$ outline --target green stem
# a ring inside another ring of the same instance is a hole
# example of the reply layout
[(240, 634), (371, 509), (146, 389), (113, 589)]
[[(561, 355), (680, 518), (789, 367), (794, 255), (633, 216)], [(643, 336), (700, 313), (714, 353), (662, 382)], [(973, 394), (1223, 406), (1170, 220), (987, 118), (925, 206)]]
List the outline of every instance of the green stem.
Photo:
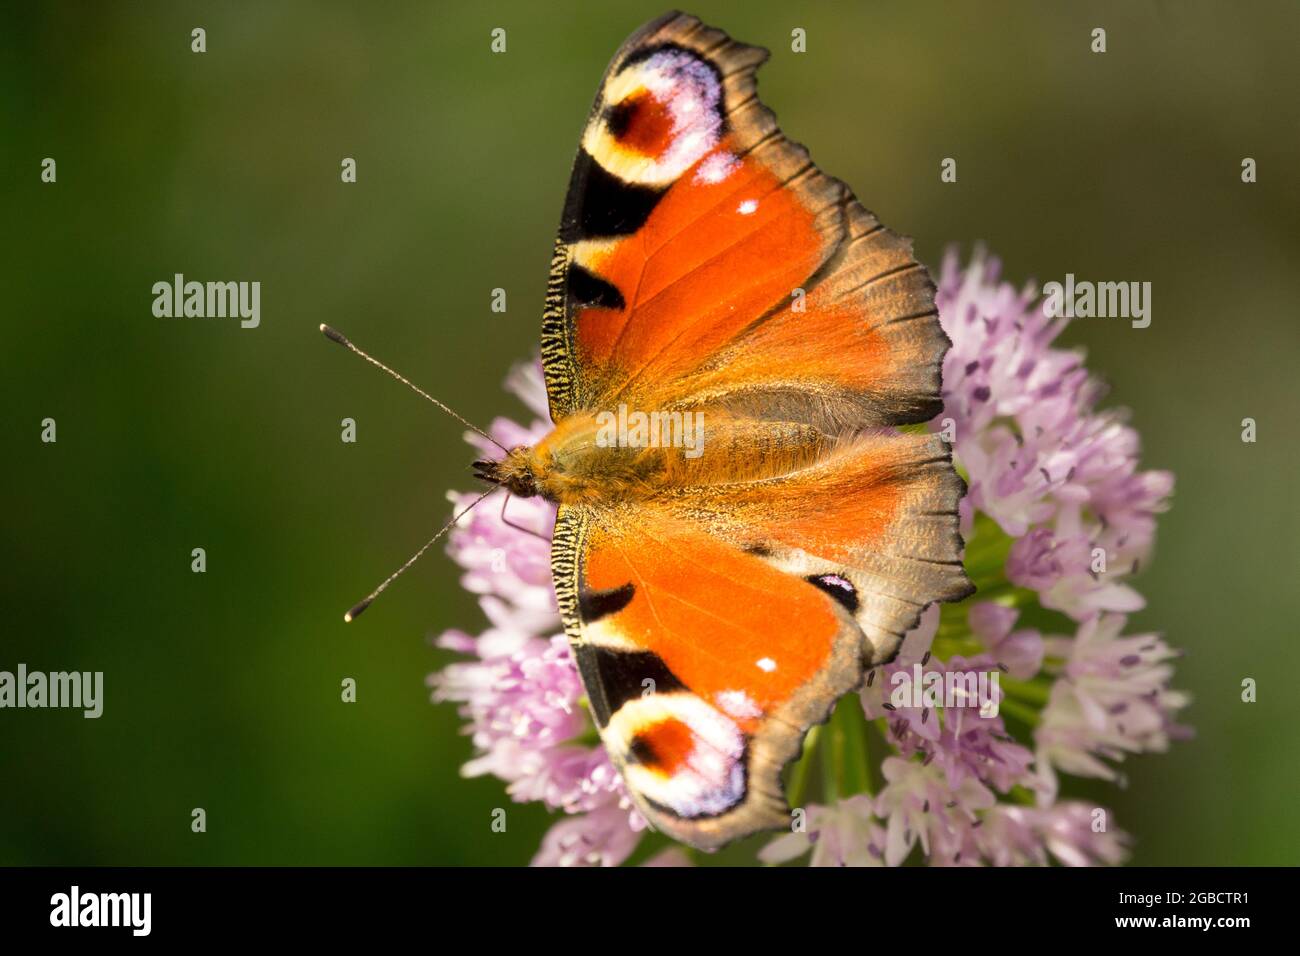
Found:
[(1038, 710), (1009, 696), (999, 703), (999, 711), (1032, 728), (1037, 727), (1040, 721), (1040, 716)]
[(817, 753), (822, 727), (814, 726), (806, 736), (801, 757), (794, 766), (788, 790), (789, 805), (796, 808), (801, 806), (806, 789), (811, 767)]
[(823, 801), (829, 804), (851, 795), (872, 792), (872, 781), (868, 747), (866, 722), (858, 695), (849, 695), (840, 700), (825, 728), (825, 744), (822, 754)]
[(868, 730), (859, 695), (853, 694), (841, 700), (835, 717), (842, 720), (845, 733), (845, 793), (849, 795), (872, 792), (870, 753), (868, 749)]
[(839, 712), (842, 708), (838, 708), (825, 727), (826, 745), (823, 752), (821, 764), (822, 774), (822, 802), (827, 805), (837, 802), (841, 795), (841, 785), (844, 775), (845, 732), (841, 721), (837, 719)]
[(1034, 806), (1037, 802), (1034, 793), (1028, 789), (1019, 785), (1015, 785), (1011, 790), (1009, 795), (1014, 802), (1021, 805), (1030, 806)]
[(1037, 680), (1024, 681), (1004, 676), (1000, 680), (1000, 685), (1005, 692), (1007, 696), (1040, 710), (1047, 705), (1050, 693), (1050, 686)]

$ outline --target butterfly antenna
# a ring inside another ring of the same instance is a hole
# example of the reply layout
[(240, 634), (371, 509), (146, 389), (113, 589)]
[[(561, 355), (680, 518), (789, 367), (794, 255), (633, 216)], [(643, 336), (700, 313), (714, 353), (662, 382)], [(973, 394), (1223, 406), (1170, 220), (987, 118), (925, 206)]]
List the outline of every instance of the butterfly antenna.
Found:
[(422, 389), (403, 376), (387, 366), (353, 344), (350, 340), (337, 330), (326, 324), (320, 324), (320, 330), (327, 338), (341, 345), (383, 371), (409, 388), (440, 409), (508, 454), (508, 450), (482, 429), (474, 425), (442, 402), (434, 398)]
[(420, 557), (464, 516), (485, 498), (497, 490), (499, 486), (490, 489), (482, 494), (473, 502), (458, 513), (398, 569), (387, 578), (366, 597), (345, 613), (344, 620), (349, 623), (365, 611), (377, 596), (381, 593), (397, 578), (413, 565)]

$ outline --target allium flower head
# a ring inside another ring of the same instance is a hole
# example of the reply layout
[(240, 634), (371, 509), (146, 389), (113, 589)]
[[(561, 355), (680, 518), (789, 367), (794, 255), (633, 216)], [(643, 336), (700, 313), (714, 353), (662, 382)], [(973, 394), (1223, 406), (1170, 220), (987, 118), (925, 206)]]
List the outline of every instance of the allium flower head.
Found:
[[(949, 439), (970, 488), (961, 506), (967, 569), (980, 591), (962, 604), (929, 607), (892, 662), (874, 671), (860, 692), (861, 709), (840, 706), (828, 726), (814, 730), (791, 777), (791, 801), (799, 805), (813, 762), (822, 768), (822, 801), (804, 803), (791, 832), (774, 838), (758, 855), (763, 863), (782, 863), (807, 856), (813, 865), (899, 865), (910, 860), (940, 865), (1113, 865), (1125, 860), (1129, 838), (1114, 827), (1105, 808), (1059, 797), (1063, 774), (1117, 781), (1125, 757), (1164, 750), (1189, 732), (1174, 721), (1188, 697), (1169, 688), (1176, 653), (1156, 634), (1125, 635), (1126, 615), (1145, 606), (1132, 578), (1150, 559), (1156, 522), (1172, 491), (1172, 475), (1140, 469), (1138, 434), (1117, 412), (1097, 409), (1103, 389), (1085, 368), (1082, 355), (1053, 345), (1067, 322), (1047, 316), (1033, 294), (1000, 281), (998, 261), (979, 254), (964, 269), (950, 252), (940, 270), (936, 301), (952, 346), (944, 363), (943, 410), (929, 426)], [(462, 585), (478, 596), (489, 626), (477, 637), (449, 630), (438, 644), (469, 656), (430, 677), (434, 699), (458, 702), (476, 753), (463, 772), (499, 776), (515, 801), (540, 801), (561, 814), (532, 861), (539, 865), (619, 865), (635, 850), (646, 828), (596, 737), (555, 607), (547, 544), (555, 507), (537, 498), (475, 510), (451, 535), (449, 553), (464, 569)], [(514, 369), (506, 383), (536, 417), (525, 425), (499, 418), (490, 431), (506, 447), (538, 441), (549, 429), (541, 372), (535, 363)], [(894, 694), (918, 679), (927, 686), (956, 688), (956, 696), (929, 703)], [(664, 851), (652, 865), (687, 863), (680, 851)], [(981, 701), (969, 681), (982, 673), (988, 692)], [(1046, 634), (1025, 619), (1058, 621)], [(452, 493), (453, 507), (464, 507), (473, 497)], [(485, 453), (493, 450), (472, 433), (465, 437)]]

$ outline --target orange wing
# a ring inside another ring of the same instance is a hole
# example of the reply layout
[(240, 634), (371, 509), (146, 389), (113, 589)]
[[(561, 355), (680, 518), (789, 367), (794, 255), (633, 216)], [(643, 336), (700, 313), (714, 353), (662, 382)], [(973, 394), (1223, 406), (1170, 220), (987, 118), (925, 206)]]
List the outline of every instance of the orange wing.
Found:
[(949, 448), (939, 436), (870, 430), (842, 440), (834, 450), (810, 466), (776, 477), (693, 490), (682, 498), (682, 511), (693, 521), (742, 550), (762, 554), (770, 564), (791, 575), (831, 587), (861, 630), (863, 660), (870, 667), (893, 658), (904, 634), (917, 624), (921, 610), (934, 601), (958, 601), (974, 591), (963, 570), (957, 506), (965, 486), (951, 465)]
[(946, 447), (938, 437), (877, 432), (858, 435), (813, 466), (776, 478), (696, 488), (663, 500), (561, 507), (553, 541), (552, 561), (559, 604), (602, 739), (641, 810), (655, 827), (696, 846), (713, 847), (756, 830), (789, 823), (779, 775), (812, 725), (825, 720), (838, 696), (860, 684), (864, 668), (889, 660), (925, 605), (936, 599), (959, 599), (971, 591), (961, 566), (954, 514), (962, 483), (949, 464)]
[(572, 646), (603, 741), (639, 808), (656, 828), (695, 846), (714, 847), (754, 831), (789, 825), (780, 779), (781, 768), (799, 752), (804, 730), (825, 718), (831, 703), (861, 680), (861, 634), (843, 607), (824, 590), (725, 543), (665, 511), (632, 507), (629, 511), (562, 507), (555, 531), (552, 558), (565, 623), (581, 622)]
[(671, 14), (634, 33), (611, 62), (592, 110), (575, 163), (553, 261), (543, 326), (542, 352), (553, 419), (626, 400), (656, 407), (725, 403), (741, 412), (808, 422), (837, 431), (861, 426), (924, 421), (938, 411), (940, 364), (947, 344), (933, 305), (933, 286), (905, 240), (881, 226), (840, 183), (819, 171), (804, 148), (781, 135), (772, 113), (757, 98), (754, 73), (768, 52), (736, 42), (690, 16)]

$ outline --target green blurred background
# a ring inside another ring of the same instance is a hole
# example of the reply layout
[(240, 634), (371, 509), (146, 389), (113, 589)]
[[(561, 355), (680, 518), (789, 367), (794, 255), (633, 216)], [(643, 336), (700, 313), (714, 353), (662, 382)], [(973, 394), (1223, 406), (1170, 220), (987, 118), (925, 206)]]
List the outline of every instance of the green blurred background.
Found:
[[(451, 658), (425, 641), (449, 625), (479, 631), (483, 617), (443, 554), (431, 555), (350, 628), (339, 615), (447, 519), (446, 489), (472, 486), (459, 427), (322, 339), (315, 326), (328, 320), (478, 422), (522, 410), (499, 386), (510, 363), (534, 351), (550, 247), (577, 138), (604, 65), (624, 36), (663, 8), (632, 1), (585, 4), (43, 3), (0, 13), (0, 154), (4, 551), (0, 668), (106, 671), (106, 713), (96, 722), (70, 711), (0, 711), (0, 864), (482, 864), (527, 862), (549, 820), (537, 805), (509, 805), (499, 781), (457, 776), (471, 749), (451, 705), (430, 706), (423, 678)], [(1299, 8), (1293, 3), (701, 3), (691, 11), (774, 54), (759, 87), (787, 131), (935, 264), (948, 244), (986, 241), (1015, 282), (1064, 278), (1152, 281), (1153, 325), (1086, 319), (1068, 331), (1144, 435), (1146, 465), (1177, 472), (1175, 507), (1161, 522), (1157, 556), (1138, 581), (1150, 604), (1133, 622), (1188, 650), (1175, 683), (1194, 694), (1195, 741), (1127, 763), (1128, 789), (1094, 788), (1136, 837), (1135, 864), (1297, 863), (1300, 840), (1296, 722), (1298, 533), (1295, 494), (1300, 223)], [(262, 281), (262, 324), (153, 318), (151, 285), (179, 271), (192, 278)], [(507, 834), (490, 833), (489, 812), (511, 806)], [(1259, 703), (1239, 702), (1242, 677), (1259, 680)], [(339, 442), (342, 417), (359, 421), (359, 443)], [(190, 808), (207, 808), (208, 833), (190, 833)], [(1240, 183), (1242, 157), (1259, 161), (1259, 183)], [(489, 53), (491, 28), (508, 30), (508, 53)], [(358, 703), (339, 703), (341, 678), (358, 680)], [(340, 183), (340, 159), (358, 159), (358, 183)], [(939, 161), (958, 159), (958, 183), (940, 183)], [(208, 573), (190, 573), (191, 548), (207, 548)], [(506, 315), (488, 310), (493, 287), (509, 291)], [(206, 28), (208, 53), (190, 53), (190, 29)], [(58, 420), (58, 444), (38, 441), (44, 417)], [(38, 181), (45, 156), (58, 160), (57, 185)], [(1088, 50), (1093, 26), (1109, 32), (1104, 56)], [(1256, 445), (1239, 440), (1245, 416), (1259, 421)], [(792, 28), (807, 30), (807, 53), (790, 52)]]

